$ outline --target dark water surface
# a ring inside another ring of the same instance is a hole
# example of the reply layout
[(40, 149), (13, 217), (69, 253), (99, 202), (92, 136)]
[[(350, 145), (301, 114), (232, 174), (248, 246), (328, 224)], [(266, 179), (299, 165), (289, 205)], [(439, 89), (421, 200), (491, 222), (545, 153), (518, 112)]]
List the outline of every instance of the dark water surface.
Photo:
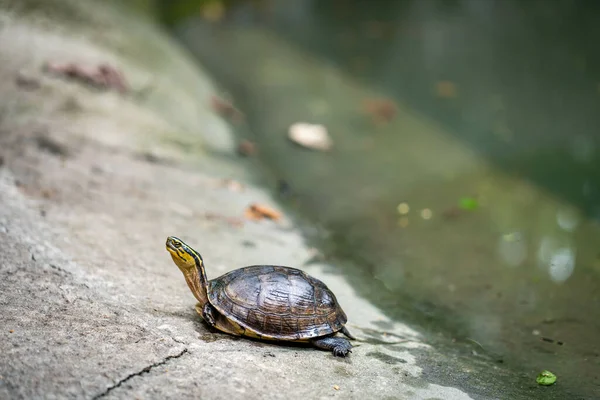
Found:
[[(324, 227), (329, 234), (312, 239), (362, 293), (391, 317), (408, 321), (464, 342), (477, 343), (474, 348), (530, 376), (533, 384), (538, 371), (546, 368), (557, 374), (561, 385), (586, 398), (600, 397), (600, 142), (600, 102), (599, 3), (580, 1), (499, 1), (486, 0), (444, 1), (343, 1), (298, 0), (234, 2), (218, 24), (191, 17), (174, 26), (178, 36), (220, 80), (247, 117), (245, 136), (259, 143), (261, 160), (269, 167), (275, 179), (285, 179), (294, 194), (288, 202), (314, 223)], [(334, 140), (334, 150), (329, 153), (310, 152), (291, 145), (286, 138), (288, 126), (299, 121), (325, 124)]]

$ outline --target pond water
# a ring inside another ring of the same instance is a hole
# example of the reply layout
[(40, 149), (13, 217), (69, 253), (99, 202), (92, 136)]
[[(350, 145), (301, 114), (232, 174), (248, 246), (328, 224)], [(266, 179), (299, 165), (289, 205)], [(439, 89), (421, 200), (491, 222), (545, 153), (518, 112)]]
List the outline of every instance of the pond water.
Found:
[[(464, 0), (460, 1), (345, 1), (297, 0), (228, 2), (224, 15), (216, 13), (182, 19), (173, 24), (175, 34), (223, 84), (247, 119), (239, 134), (259, 144), (259, 160), (268, 168), (268, 183), (275, 189), (283, 180), (288, 188), (281, 199), (320, 230), (306, 230), (315, 246), (350, 279), (356, 290), (394, 318), (413, 323), (458, 342), (471, 342), (476, 352), (487, 354), (530, 376), (549, 368), (574, 395), (600, 398), (600, 154), (600, 56), (596, 50), (600, 29), (595, 17), (600, 10), (597, 2)], [(335, 145), (329, 153), (307, 151), (291, 144), (286, 138), (288, 127), (297, 121), (326, 125)]]

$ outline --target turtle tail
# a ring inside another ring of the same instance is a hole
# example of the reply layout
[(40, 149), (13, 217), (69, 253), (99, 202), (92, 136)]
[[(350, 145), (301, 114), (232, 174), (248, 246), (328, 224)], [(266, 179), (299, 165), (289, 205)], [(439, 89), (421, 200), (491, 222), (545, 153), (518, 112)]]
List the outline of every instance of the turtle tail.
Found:
[(353, 336), (345, 326), (339, 331), (352, 340), (356, 340), (356, 337)]

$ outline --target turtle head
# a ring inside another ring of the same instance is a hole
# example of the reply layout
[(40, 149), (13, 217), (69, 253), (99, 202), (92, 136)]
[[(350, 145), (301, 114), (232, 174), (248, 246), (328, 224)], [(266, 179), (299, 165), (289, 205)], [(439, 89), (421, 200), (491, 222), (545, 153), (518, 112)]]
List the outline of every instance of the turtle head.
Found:
[(199, 265), (203, 265), (203, 260), (199, 253), (198, 253), (177, 237), (171, 236), (167, 238), (166, 245), (166, 249), (170, 254), (175, 264), (177, 265), (184, 275), (189, 273)]
[(207, 291), (208, 283), (205, 272), (203, 261), (201, 255), (177, 237), (171, 236), (166, 239), (166, 248), (174, 262), (182, 272), (190, 289), (196, 298), (204, 305), (207, 301)]

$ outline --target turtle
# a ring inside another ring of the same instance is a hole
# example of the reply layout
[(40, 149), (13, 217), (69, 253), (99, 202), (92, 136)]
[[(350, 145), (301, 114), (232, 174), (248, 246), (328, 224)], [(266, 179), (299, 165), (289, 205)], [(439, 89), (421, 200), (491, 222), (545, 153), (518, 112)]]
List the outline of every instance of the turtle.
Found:
[(317, 348), (330, 351), (337, 357), (345, 357), (350, 353), (353, 346), (346, 337), (337, 336), (338, 331), (354, 341), (355, 337), (345, 327), (347, 317), (331, 290), (321, 281), (296, 268), (273, 265), (254, 265), (236, 269), (209, 281), (205, 272), (204, 261), (200, 254), (177, 237), (169, 236), (166, 241), (166, 248), (183, 275), (191, 291), (197, 300), (196, 311), (208, 325), (227, 334), (269, 341), (310, 343)]

